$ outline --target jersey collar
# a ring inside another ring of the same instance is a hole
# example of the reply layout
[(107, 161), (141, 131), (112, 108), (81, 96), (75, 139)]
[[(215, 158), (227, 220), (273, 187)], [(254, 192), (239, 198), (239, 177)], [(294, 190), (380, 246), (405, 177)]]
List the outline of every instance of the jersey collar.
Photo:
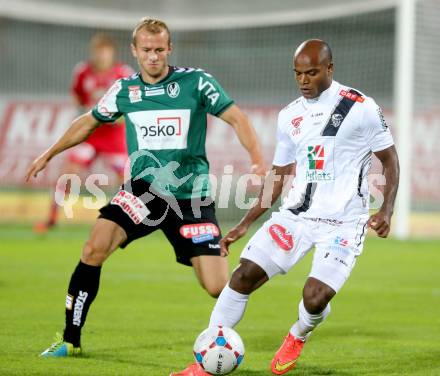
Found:
[(167, 75), (163, 79), (158, 82), (154, 84), (151, 84), (144, 81), (140, 72), (139, 73), (139, 78), (144, 85), (155, 86), (159, 85), (168, 80), (172, 74), (173, 74), (176, 69), (175, 66), (169, 66), (169, 71)]
[(312, 99), (307, 99), (303, 97), (302, 98), (304, 106), (307, 107), (319, 103), (323, 103), (334, 96), (338, 91), (340, 85), (338, 82), (333, 80), (329, 88), (322, 92), (320, 96)]

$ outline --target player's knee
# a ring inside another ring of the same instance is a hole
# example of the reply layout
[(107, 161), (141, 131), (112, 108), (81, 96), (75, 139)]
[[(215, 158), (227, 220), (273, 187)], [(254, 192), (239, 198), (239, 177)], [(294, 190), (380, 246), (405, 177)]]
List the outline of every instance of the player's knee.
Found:
[(225, 285), (221, 286), (222, 285), (219, 285), (215, 286), (206, 286), (205, 288), (207, 292), (210, 296), (214, 298), (218, 298)]
[(318, 314), (322, 312), (330, 301), (334, 294), (332, 290), (323, 286), (315, 286), (313, 287), (305, 288), (303, 292), (303, 297), (304, 305), (307, 311), (311, 314)]
[(204, 288), (210, 296), (214, 298), (218, 298), (223, 289), (226, 285), (228, 281), (228, 277), (226, 274), (225, 276), (219, 277), (214, 280), (204, 282), (203, 285)]
[(106, 259), (108, 255), (108, 248), (104, 242), (97, 240), (93, 239), (89, 239), (85, 244), (83, 248), (81, 259), (83, 262), (89, 265), (99, 266), (103, 264)]
[(251, 270), (245, 266), (241, 265), (240, 267), (236, 269), (232, 275), (230, 283), (230, 287), (234, 290), (243, 294), (250, 294), (254, 289), (255, 282)]

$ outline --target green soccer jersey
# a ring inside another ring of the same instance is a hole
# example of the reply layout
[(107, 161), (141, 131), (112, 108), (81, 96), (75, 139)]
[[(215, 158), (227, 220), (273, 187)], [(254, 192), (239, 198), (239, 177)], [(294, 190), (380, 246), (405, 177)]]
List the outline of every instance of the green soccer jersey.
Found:
[(210, 194), (209, 179), (209, 165), (206, 155), (205, 144), (208, 113), (219, 117), (233, 102), (214, 78), (201, 69), (190, 68), (170, 67), (169, 74), (161, 81), (153, 85), (143, 81), (140, 72), (126, 79), (117, 80), (92, 110), (93, 116), (100, 122), (113, 122), (123, 115), (125, 119), (127, 144), (130, 157), (132, 178), (142, 178), (166, 194), (172, 194), (178, 199), (186, 199), (204, 197)]

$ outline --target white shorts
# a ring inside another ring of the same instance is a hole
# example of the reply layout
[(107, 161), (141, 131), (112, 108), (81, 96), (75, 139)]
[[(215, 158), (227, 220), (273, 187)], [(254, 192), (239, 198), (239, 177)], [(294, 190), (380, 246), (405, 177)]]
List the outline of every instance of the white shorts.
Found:
[(348, 278), (356, 262), (356, 258), (361, 254), (366, 233), (367, 216), (352, 222), (347, 222), (340, 224), (333, 224), (317, 220), (307, 219), (299, 217), (287, 210), (273, 213), (271, 218), (259, 229), (249, 241), (242, 253), (241, 258), (251, 260), (261, 267), (267, 274), (270, 279), (277, 274), (285, 274), (315, 246), (315, 251), (311, 271), (309, 276), (317, 279), (331, 287), (334, 291), (338, 292)]

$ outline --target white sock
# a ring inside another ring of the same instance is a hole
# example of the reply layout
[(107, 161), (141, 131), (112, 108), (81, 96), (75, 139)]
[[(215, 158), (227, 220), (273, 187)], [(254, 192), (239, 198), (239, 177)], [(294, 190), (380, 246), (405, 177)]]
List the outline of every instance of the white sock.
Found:
[(321, 313), (317, 314), (310, 314), (306, 309), (304, 305), (303, 300), (300, 301), (299, 306), (298, 321), (294, 324), (290, 330), (290, 333), (297, 338), (305, 340), (308, 334), (329, 315), (331, 309), (329, 303), (326, 307)]
[(245, 295), (237, 292), (231, 289), (228, 284), (223, 289), (216, 303), (211, 315), (209, 327), (222, 325), (223, 326), (233, 328), (240, 321), (244, 314), (249, 297), (249, 295)]

